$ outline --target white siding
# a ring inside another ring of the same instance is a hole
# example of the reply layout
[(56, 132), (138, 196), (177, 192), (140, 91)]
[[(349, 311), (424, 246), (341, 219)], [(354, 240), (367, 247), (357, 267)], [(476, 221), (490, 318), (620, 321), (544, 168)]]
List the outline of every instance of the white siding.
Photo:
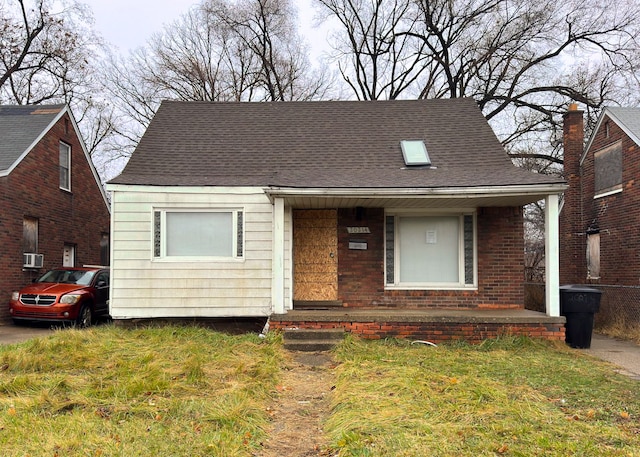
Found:
[[(112, 272), (110, 305), (112, 317), (116, 319), (165, 317), (223, 317), (266, 316), (272, 313), (271, 295), (272, 241), (273, 237), (272, 204), (261, 188), (187, 188), (128, 186), (109, 187), (112, 192)], [(153, 210), (171, 208), (199, 209), (220, 208), (242, 209), (244, 222), (244, 258), (225, 261), (200, 260), (179, 262), (153, 258)], [(287, 218), (285, 240), (285, 301), (290, 301), (291, 278), (290, 265), (290, 218)]]

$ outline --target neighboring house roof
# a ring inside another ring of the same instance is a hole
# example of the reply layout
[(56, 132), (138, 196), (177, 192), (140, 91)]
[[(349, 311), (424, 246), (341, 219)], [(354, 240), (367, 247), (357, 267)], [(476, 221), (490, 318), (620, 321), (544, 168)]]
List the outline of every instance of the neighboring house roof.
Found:
[(104, 188), (84, 143), (74, 118), (68, 106), (64, 104), (55, 104), (53, 105), (0, 105), (0, 177), (9, 175), (49, 131), (64, 114), (68, 113), (75, 132), (81, 145), (89, 166), (106, 206), (111, 209)]
[(594, 138), (601, 126), (603, 121), (607, 117), (616, 123), (636, 144), (640, 145), (640, 108), (630, 107), (605, 107), (601, 113), (594, 129), (587, 143), (581, 162), (584, 160), (586, 153), (590, 148)]
[(64, 104), (46, 106), (30, 105), (24, 106), (0, 105), (0, 161), (0, 176), (9, 173), (44, 135), (60, 117), (65, 109)]
[[(429, 100), (287, 102), (163, 102), (121, 175), (111, 180), (109, 184), (172, 186), (269, 186), (273, 187), (362, 189), (367, 188), (435, 188), (565, 184), (561, 178), (536, 174), (514, 166), (475, 102), (471, 98)], [(406, 167), (400, 145), (401, 140), (425, 140), (432, 167)]]

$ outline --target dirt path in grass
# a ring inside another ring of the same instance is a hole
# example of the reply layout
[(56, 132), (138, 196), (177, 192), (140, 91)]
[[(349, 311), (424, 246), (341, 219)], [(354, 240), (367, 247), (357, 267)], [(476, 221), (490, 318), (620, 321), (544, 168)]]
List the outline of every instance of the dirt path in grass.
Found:
[(323, 422), (329, 414), (331, 393), (333, 389), (335, 363), (329, 353), (289, 352), (290, 357), (280, 385), (277, 387), (279, 393), (275, 403), (270, 406), (269, 414), (273, 417), (268, 439), (263, 443), (263, 451), (255, 455), (259, 457), (297, 457), (330, 456), (325, 450), (327, 441), (323, 433)]

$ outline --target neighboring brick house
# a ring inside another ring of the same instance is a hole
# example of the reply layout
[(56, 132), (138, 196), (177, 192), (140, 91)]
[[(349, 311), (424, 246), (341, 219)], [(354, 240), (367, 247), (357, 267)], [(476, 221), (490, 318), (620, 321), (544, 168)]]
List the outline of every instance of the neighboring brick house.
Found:
[[(28, 106), (14, 106), (0, 105), (0, 295), (7, 305), (11, 292), (28, 283), (48, 269), (63, 265), (104, 264), (109, 262), (110, 216), (107, 198), (97, 173), (86, 150), (71, 112), (66, 105)], [(8, 306), (2, 306), (0, 310), (0, 321), (8, 320)]]
[(354, 310), (490, 310), (524, 310), (524, 260), (523, 205), (543, 199), (547, 201), (547, 314), (559, 317), (557, 197), (567, 188), (563, 179), (532, 173), (513, 165), (475, 102), (468, 98), (441, 100), (239, 103), (163, 102), (121, 175), (109, 182), (107, 189), (112, 192), (113, 223), (111, 314), (115, 320), (154, 318), (202, 318), (283, 315), (298, 309), (341, 307)]
[(604, 108), (588, 141), (584, 142), (583, 112), (573, 105), (565, 115), (564, 134), (564, 169), (569, 188), (565, 193), (560, 220), (560, 277), (561, 283), (620, 285), (625, 286), (638, 286), (640, 282), (640, 108), (608, 107)]

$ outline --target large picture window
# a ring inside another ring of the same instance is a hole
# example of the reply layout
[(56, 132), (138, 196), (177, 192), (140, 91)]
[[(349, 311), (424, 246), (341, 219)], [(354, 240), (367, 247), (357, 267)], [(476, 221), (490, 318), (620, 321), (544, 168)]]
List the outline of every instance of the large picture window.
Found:
[(399, 214), (387, 214), (385, 226), (386, 230), (385, 241), (386, 257), (386, 284), (388, 288), (409, 288), (413, 289), (426, 288), (467, 288), (475, 286), (475, 226), (473, 214)]
[(154, 258), (187, 258), (243, 258), (243, 213), (239, 210), (155, 210), (154, 215)]

